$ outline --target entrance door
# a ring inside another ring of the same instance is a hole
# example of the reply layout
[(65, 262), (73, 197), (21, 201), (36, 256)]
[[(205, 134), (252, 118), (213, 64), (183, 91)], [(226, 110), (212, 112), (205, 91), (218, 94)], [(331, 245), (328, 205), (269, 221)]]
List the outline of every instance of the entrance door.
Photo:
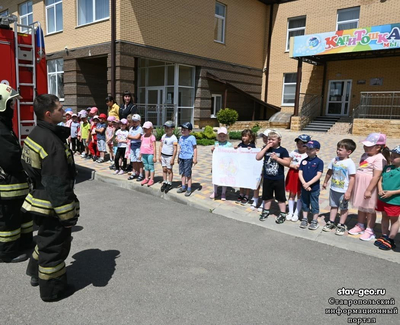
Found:
[(164, 87), (146, 87), (146, 104), (145, 120), (152, 122), (154, 126), (160, 126), (162, 123), (162, 105), (164, 101), (163, 95), (164, 93)]
[(327, 103), (326, 110), (326, 115), (341, 116), (345, 116), (349, 115), (349, 110), (351, 90), (352, 80), (342, 80), (338, 81), (332, 80), (329, 83), (329, 87)]

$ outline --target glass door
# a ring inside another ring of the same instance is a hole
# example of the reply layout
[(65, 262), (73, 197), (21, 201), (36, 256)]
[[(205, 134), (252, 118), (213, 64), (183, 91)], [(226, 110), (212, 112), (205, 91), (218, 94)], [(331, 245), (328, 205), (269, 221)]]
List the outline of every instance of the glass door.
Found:
[(161, 126), (162, 122), (162, 107), (163, 101), (164, 87), (146, 87), (146, 105), (145, 120), (153, 123), (154, 127)]
[(326, 110), (326, 115), (339, 116), (345, 116), (349, 115), (349, 110), (351, 90), (352, 80), (339, 80), (341, 81), (330, 80), (329, 85), (328, 96)]

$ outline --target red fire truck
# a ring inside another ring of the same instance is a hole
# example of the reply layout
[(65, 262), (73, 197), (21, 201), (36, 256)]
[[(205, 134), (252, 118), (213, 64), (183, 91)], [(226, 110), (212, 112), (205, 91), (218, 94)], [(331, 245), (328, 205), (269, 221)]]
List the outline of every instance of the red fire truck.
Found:
[(4, 17), (0, 17), (0, 50), (1, 56), (0, 83), (4, 83), (19, 91), (19, 95), (23, 98), (17, 102), (17, 106), (13, 121), (13, 128), (22, 143), (36, 123), (36, 118), (33, 109), (33, 102), (36, 96), (42, 94), (47, 93), (47, 68), (44, 47), (44, 41), (43, 32), (38, 21), (28, 25), (23, 25), (18, 23), (18, 18), (14, 15), (9, 15)]

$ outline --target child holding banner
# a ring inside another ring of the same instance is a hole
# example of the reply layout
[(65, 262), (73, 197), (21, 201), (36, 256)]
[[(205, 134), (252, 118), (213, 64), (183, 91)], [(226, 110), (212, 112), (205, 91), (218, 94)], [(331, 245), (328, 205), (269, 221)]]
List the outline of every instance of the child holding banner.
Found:
[(264, 174), (263, 185), (263, 190), (262, 199), (265, 200), (263, 209), (259, 219), (260, 221), (264, 221), (269, 215), (272, 202), (275, 198), (278, 202), (280, 213), (275, 221), (279, 224), (283, 223), (286, 219), (286, 201), (284, 175), (284, 166), (288, 167), (290, 163), (290, 159), (288, 151), (284, 148), (280, 146), (282, 135), (276, 130), (265, 130), (262, 136), (265, 145), (261, 151), (257, 153), (256, 159), (260, 160), (264, 159), (263, 176)]
[[(238, 144), (235, 148), (235, 149), (240, 148), (245, 148), (249, 149), (256, 148), (256, 137), (254, 133), (253, 133), (251, 129), (244, 129), (241, 134), (242, 142)], [(239, 197), (238, 195), (237, 203), (239, 203), (243, 205), (247, 204), (249, 200), (250, 189), (240, 188)], [(255, 203), (254, 206), (257, 206), (258, 196), (258, 190), (254, 190), (257, 191), (257, 195), (254, 195), (253, 199)]]
[[(231, 143), (227, 141), (228, 137), (228, 133), (226, 128), (224, 127), (220, 127), (217, 132), (217, 140), (211, 150), (212, 154), (213, 153), (216, 147), (222, 147), (229, 148), (233, 147), (232, 143)], [(213, 185), (213, 192), (210, 196), (210, 199), (215, 199), (217, 195), (218, 187), (218, 185), (214, 184)], [(221, 201), (225, 201), (226, 199), (226, 193), (227, 187), (222, 185)]]

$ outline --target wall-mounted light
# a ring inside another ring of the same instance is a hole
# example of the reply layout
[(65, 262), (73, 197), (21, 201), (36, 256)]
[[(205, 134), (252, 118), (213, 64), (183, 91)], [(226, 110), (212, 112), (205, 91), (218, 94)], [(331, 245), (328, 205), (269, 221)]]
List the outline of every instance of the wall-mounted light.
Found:
[(67, 55), (69, 54), (69, 50), (67, 46), (66, 47), (65, 45), (64, 50)]

